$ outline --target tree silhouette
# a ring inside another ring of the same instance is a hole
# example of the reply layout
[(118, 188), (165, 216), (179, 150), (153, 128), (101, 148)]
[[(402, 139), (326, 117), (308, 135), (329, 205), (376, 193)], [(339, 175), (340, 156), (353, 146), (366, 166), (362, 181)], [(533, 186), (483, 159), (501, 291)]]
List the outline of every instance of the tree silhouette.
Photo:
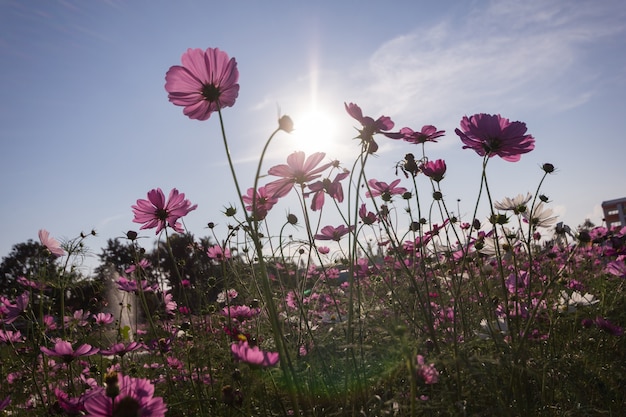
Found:
[(55, 256), (48, 251), (45, 246), (32, 240), (28, 240), (27, 242), (15, 244), (12, 249), (9, 255), (3, 258), (0, 267), (0, 294), (8, 297), (12, 297), (23, 291), (24, 287), (19, 284), (17, 280), (21, 277), (34, 281), (39, 281), (43, 278), (53, 277), (56, 273)]

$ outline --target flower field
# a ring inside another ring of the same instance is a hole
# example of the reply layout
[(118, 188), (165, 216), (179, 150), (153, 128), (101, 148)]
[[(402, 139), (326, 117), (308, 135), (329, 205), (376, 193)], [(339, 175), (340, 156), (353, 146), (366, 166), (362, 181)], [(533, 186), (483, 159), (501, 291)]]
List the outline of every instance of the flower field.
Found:
[[(40, 244), (32, 265), (10, 280), (15, 283), (0, 298), (0, 414), (12, 415), (120, 417), (210, 416), (619, 416), (626, 406), (626, 344), (622, 328), (626, 323), (626, 229), (587, 225), (572, 227), (560, 223), (541, 187), (557, 169), (547, 162), (538, 169), (536, 191), (493, 201), (489, 187), (489, 161), (495, 157), (511, 163), (523, 163), (523, 155), (534, 150), (535, 142), (525, 123), (490, 114), (464, 116), (454, 133), (483, 170), (472, 217), (460, 220), (445, 197), (447, 162), (430, 157), (445, 132), (432, 126), (397, 128), (389, 116), (367, 117), (356, 103), (345, 103), (346, 116), (355, 121), (357, 145), (354, 160), (328, 160), (324, 153), (295, 152), (263, 173), (261, 164), (274, 136), (290, 134), (295, 127), (289, 116), (283, 115), (261, 150), (256, 177), (240, 179), (231, 158), (222, 111), (235, 105), (239, 91), (237, 62), (222, 50), (189, 49), (167, 73), (165, 87), (170, 101), (191, 119), (219, 123), (233, 183), (241, 201), (225, 209), (226, 234), (218, 235), (214, 224), (208, 224), (211, 239), (195, 239), (184, 226), (184, 217), (198, 208), (179, 190), (152, 189), (128, 208), (139, 231), (129, 231), (122, 245), (126, 257), (103, 267), (101, 280), (77, 276), (85, 233), (75, 241), (60, 243), (45, 230), (39, 232)], [(368, 160), (376, 156), (381, 141), (402, 141), (407, 151), (395, 167), (396, 176), (374, 177), (368, 170)], [(298, 202), (278, 225), (268, 220), (289, 195)], [(160, 240), (154, 253), (148, 254), (139, 243), (146, 233)], [(331, 211), (337, 220), (330, 225), (321, 220)]]

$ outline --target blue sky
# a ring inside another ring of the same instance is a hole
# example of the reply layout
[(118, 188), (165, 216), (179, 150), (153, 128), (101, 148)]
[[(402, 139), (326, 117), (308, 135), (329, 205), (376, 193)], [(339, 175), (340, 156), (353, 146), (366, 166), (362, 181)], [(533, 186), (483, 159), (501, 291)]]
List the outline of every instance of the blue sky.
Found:
[[(315, 139), (278, 135), (263, 169), (282, 162), (293, 150), (324, 151), (350, 166), (357, 152), (352, 119), (344, 112), (343, 102), (356, 102), (368, 116), (388, 115), (399, 127), (432, 124), (448, 133), (438, 144), (428, 144), (429, 157), (446, 159), (449, 171), (442, 185), (446, 199), (454, 206), (460, 198), (460, 215), (469, 221), (479, 185), (481, 157), (464, 149), (454, 131), (463, 115), (486, 112), (526, 122), (537, 148), (515, 164), (492, 158), (488, 170), (494, 200), (534, 191), (542, 174), (539, 167), (548, 161), (558, 168), (541, 189), (564, 222), (574, 227), (587, 219), (601, 223), (600, 202), (626, 196), (624, 160), (626, 152), (621, 126), (626, 115), (626, 6), (622, 0), (592, 1), (414, 1), (362, 2), (353, 0), (308, 2), (298, 1), (29, 1), (1, 0), (0, 5), (0, 188), (0, 213), (4, 221), (0, 238), (0, 256), (7, 256), (13, 244), (36, 238), (41, 227), (62, 240), (95, 229), (99, 236), (86, 242), (96, 254), (109, 239), (136, 228), (130, 206), (152, 188), (161, 187), (166, 193), (175, 186), (200, 207), (184, 220), (195, 236), (207, 236), (206, 223), (213, 220), (223, 232), (228, 221), (219, 213), (236, 198), (224, 157), (217, 117), (204, 122), (189, 120), (167, 100), (163, 76), (187, 48), (219, 47), (238, 60), (241, 90), (236, 105), (224, 111), (227, 130), (243, 189), (250, 187), (260, 149), (276, 124), (278, 108), (304, 127), (307, 115), (315, 110), (326, 115), (332, 127)], [(393, 166), (411, 149), (407, 144), (384, 140), (368, 175), (389, 182), (396, 178)], [(287, 201), (274, 208), (281, 218), (288, 210)]]

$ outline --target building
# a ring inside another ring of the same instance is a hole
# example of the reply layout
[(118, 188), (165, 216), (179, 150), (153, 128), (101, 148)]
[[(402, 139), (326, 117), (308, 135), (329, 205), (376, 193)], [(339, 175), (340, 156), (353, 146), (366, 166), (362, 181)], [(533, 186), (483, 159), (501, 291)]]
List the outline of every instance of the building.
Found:
[(602, 207), (604, 215), (604, 220), (606, 224), (606, 227), (610, 229), (617, 226), (626, 226), (626, 197), (622, 198), (602, 202)]

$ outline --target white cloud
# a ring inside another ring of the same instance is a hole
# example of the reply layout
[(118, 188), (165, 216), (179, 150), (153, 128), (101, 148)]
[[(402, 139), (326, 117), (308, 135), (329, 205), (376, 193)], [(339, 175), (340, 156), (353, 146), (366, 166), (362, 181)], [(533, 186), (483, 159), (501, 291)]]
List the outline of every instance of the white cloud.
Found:
[(384, 43), (369, 59), (365, 68), (354, 73), (354, 81), (360, 86), (367, 85), (364, 103), (386, 103), (386, 107), (378, 110), (390, 114), (413, 118), (417, 115), (425, 123), (453, 115), (456, 123), (461, 115), (474, 111), (493, 111), (497, 109), (524, 108), (557, 112), (581, 105), (593, 96), (596, 81), (602, 72), (583, 64), (590, 46), (598, 44), (610, 36), (624, 32), (624, 24), (615, 16), (620, 14), (607, 7), (599, 7), (597, 2), (583, 3), (532, 1), (498, 1), (485, 8), (473, 12), (463, 20), (446, 20), (430, 27), (425, 26)]

